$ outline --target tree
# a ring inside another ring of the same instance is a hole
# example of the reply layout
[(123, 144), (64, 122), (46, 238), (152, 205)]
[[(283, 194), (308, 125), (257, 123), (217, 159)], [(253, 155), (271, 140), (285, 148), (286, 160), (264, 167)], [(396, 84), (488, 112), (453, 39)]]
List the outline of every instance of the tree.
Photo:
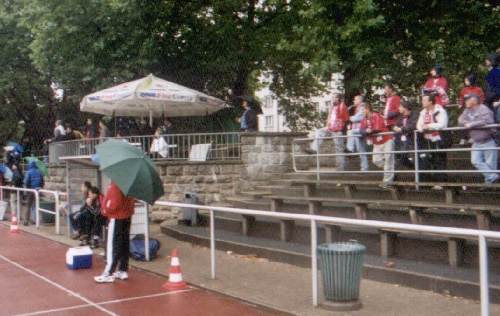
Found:
[(47, 77), (38, 71), (31, 62), (29, 46), (31, 42), (31, 36), (27, 29), (19, 25), (19, 17), (20, 3), (13, 1), (1, 1), (0, 6), (0, 23), (2, 27), (0, 33), (0, 59), (2, 63), (2, 72), (0, 72), (0, 144), (4, 144), (8, 140), (12, 139), (29, 144), (41, 144), (44, 138), (48, 136), (45, 122), (50, 121), (53, 116), (53, 109), (55, 102), (51, 84)]

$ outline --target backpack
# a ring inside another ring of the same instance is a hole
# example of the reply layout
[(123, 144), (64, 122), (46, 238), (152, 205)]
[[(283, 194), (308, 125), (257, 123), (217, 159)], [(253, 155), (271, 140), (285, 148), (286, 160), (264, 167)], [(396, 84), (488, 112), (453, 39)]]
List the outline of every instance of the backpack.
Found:
[[(130, 254), (133, 259), (140, 261), (145, 261), (145, 243), (144, 241), (145, 237), (142, 233), (134, 237), (130, 242)], [(156, 258), (158, 252), (161, 246), (160, 242), (156, 239), (149, 239), (149, 256), (150, 260)]]

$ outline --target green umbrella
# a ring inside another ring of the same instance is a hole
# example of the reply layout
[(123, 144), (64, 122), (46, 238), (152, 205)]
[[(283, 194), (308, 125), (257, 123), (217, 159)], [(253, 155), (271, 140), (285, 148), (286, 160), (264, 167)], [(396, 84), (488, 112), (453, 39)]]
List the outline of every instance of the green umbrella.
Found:
[(126, 195), (146, 202), (152, 204), (164, 194), (162, 182), (156, 170), (153, 162), (139, 149), (124, 141), (114, 140), (109, 140), (97, 146), (96, 149), (100, 166), (100, 170), (114, 182), (121, 190)]
[(28, 164), (33, 161), (35, 161), (36, 164), (38, 169), (39, 169), (44, 176), (48, 176), (48, 170), (47, 166), (44, 162), (40, 160), (36, 157), (30, 156), (31, 157), (26, 157), (24, 158), (25, 160)]

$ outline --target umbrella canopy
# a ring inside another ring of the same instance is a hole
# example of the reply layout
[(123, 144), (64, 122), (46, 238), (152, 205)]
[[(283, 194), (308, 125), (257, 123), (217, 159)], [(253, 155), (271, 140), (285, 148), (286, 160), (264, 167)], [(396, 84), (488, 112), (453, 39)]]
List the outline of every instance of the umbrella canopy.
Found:
[(111, 139), (97, 146), (96, 149), (100, 166), (100, 170), (114, 182), (121, 190), (126, 195), (146, 202), (152, 204), (164, 194), (162, 182), (158, 174), (152, 161), (139, 149), (126, 142)]
[(48, 169), (46, 164), (42, 161), (35, 157), (24, 157), (25, 161), (29, 164), (30, 162), (35, 161), (37, 167), (41, 172), (44, 176), (48, 176)]
[(89, 112), (106, 115), (125, 116), (160, 116), (164, 115), (169, 117), (202, 116), (208, 115), (227, 107), (224, 101), (189, 88), (158, 78), (151, 74), (144, 78), (113, 87), (85, 96), (80, 103), (80, 109), (84, 112)]

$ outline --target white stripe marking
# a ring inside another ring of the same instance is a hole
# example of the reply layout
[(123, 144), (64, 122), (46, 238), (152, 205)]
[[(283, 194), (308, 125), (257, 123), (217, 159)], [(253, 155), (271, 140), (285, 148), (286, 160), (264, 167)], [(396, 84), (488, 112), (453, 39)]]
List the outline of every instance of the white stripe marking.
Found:
[(114, 219), (110, 219), (108, 226), (107, 244), (106, 251), (106, 265), (104, 271), (110, 274), (109, 272), (113, 263), (113, 245), (114, 239), (113, 241), (116, 222), (116, 220)]
[[(193, 287), (188, 289), (175, 291), (158, 293), (149, 295), (141, 296), (105, 301), (96, 304), (102, 305), (113, 304), (130, 301), (138, 300), (142, 299), (159, 297), (164, 296), (175, 294), (179, 294), (185, 292), (189, 292), (195, 290)], [(73, 306), (54, 309), (38, 311), (29, 313), (22, 314), (18, 314), (15, 316), (31, 316), (65, 311), (84, 308), (92, 306), (88, 304), (82, 304)]]
[(81, 300), (85, 302), (90, 306), (94, 307), (104, 312), (109, 315), (116, 316), (118, 315), (102, 307), (88, 299), (73, 291), (41, 275), (30, 269), (25, 267), (18, 263), (13, 261), (2, 255), (0, 255), (0, 258), (9, 263), (31, 274), (52, 285), (60, 289)]

